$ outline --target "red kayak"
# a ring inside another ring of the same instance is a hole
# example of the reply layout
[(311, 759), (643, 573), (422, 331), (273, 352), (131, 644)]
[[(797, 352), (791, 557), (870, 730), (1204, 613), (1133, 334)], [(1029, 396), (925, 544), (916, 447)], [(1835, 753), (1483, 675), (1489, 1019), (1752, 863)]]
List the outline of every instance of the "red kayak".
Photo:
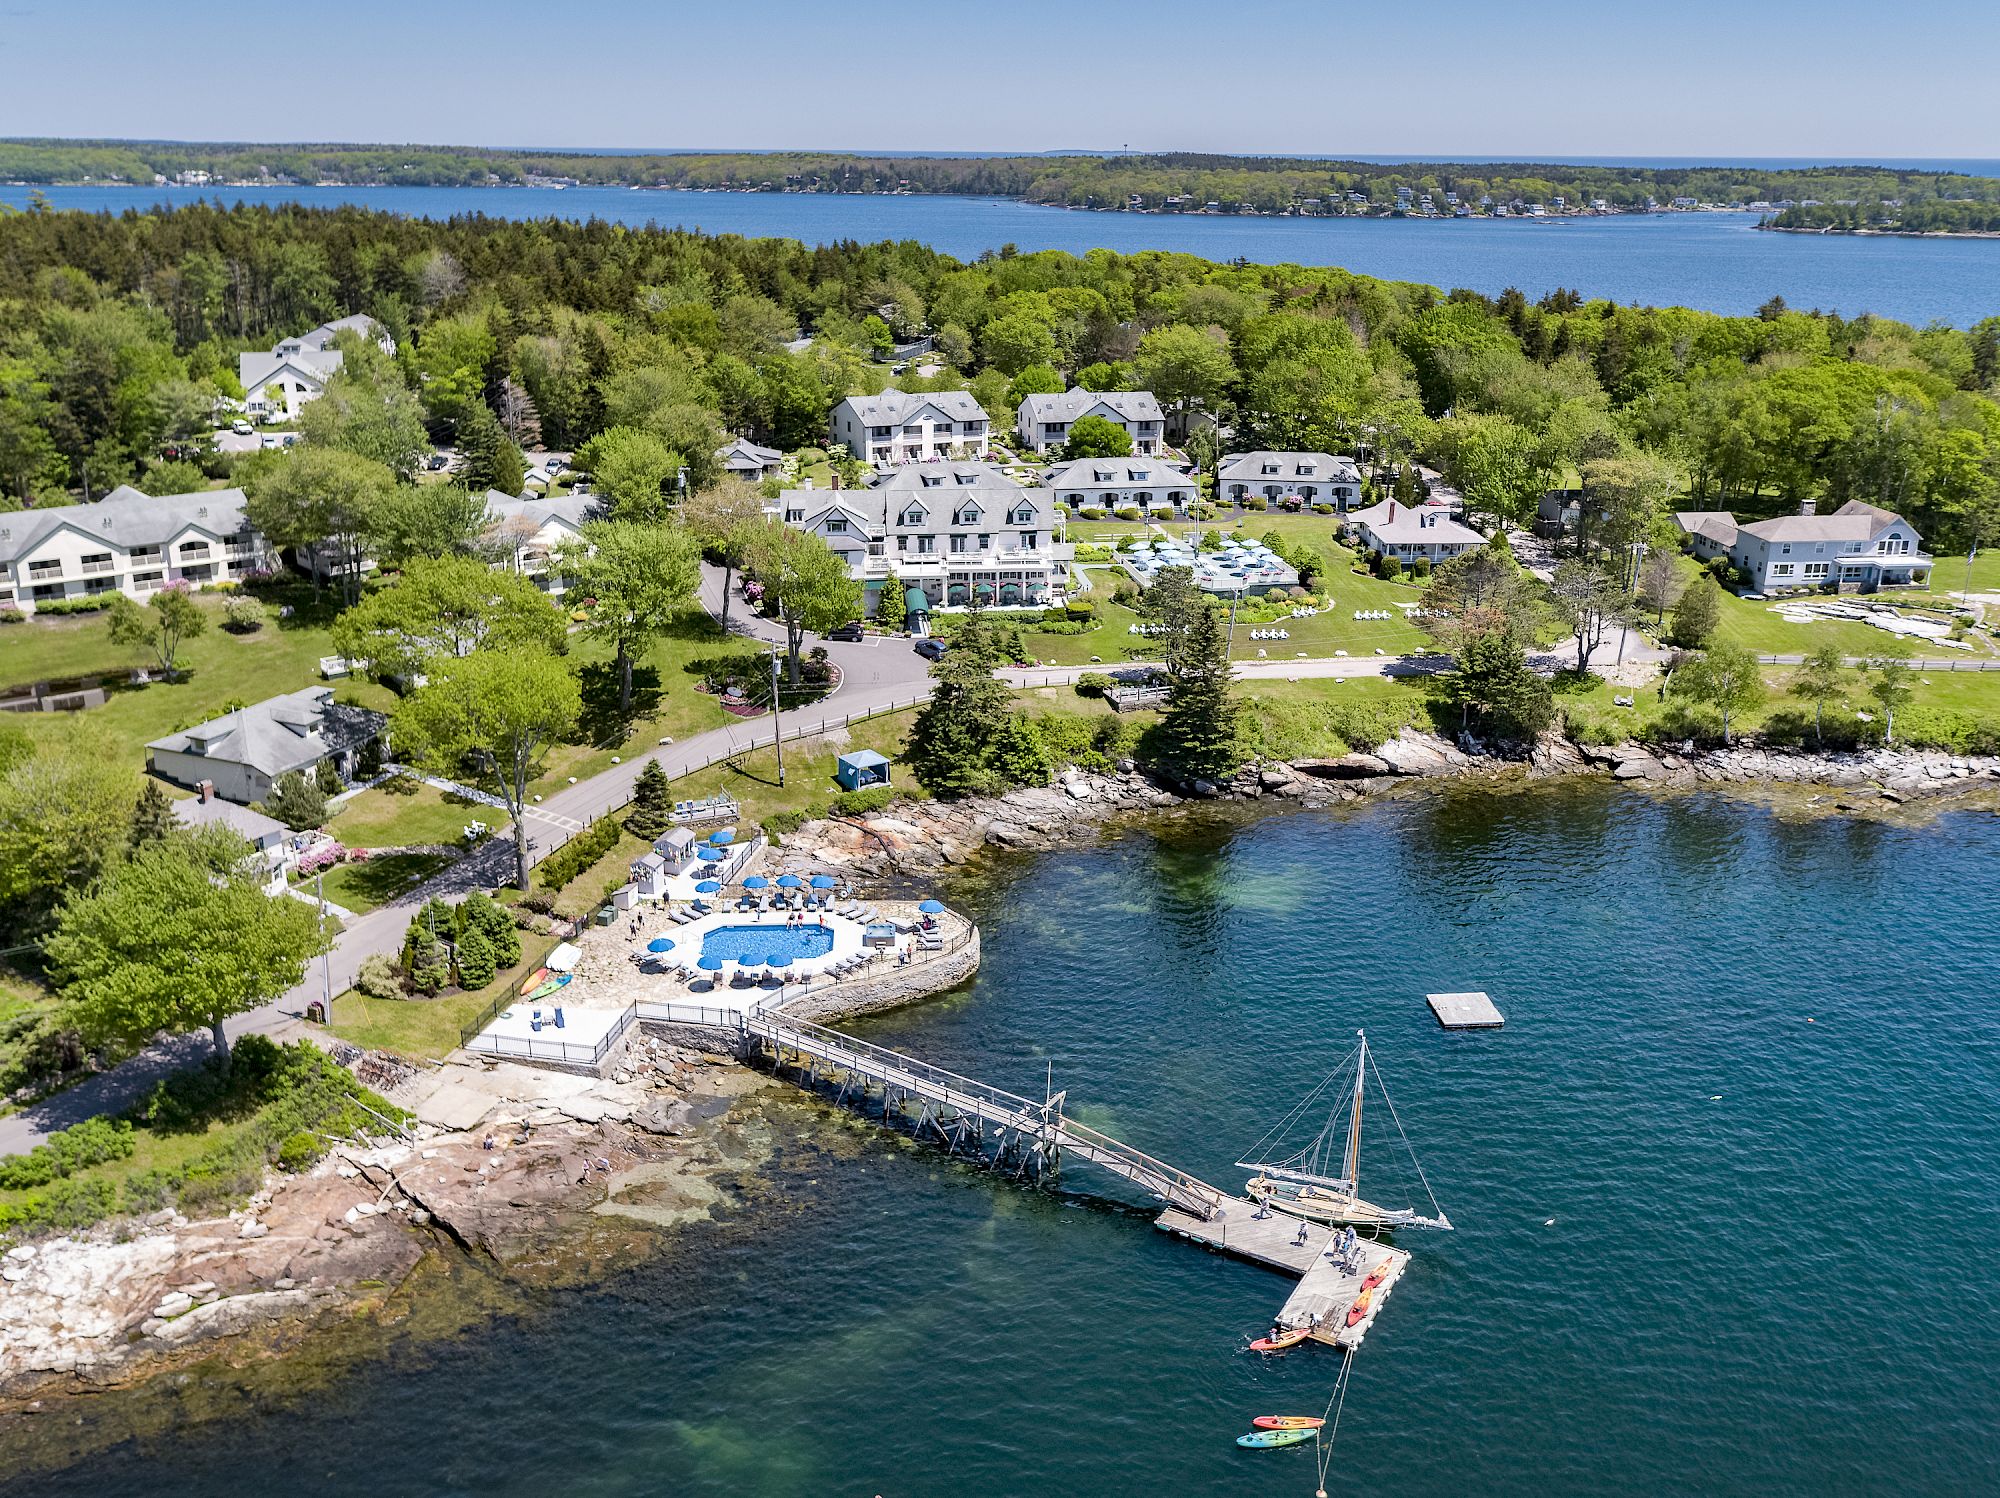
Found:
[(1362, 1289), (1371, 1290), (1380, 1285), (1386, 1276), (1391, 1264), (1390, 1260), (1386, 1259), (1364, 1279)]
[(1258, 1416), (1253, 1419), (1252, 1424), (1254, 1428), (1276, 1430), (1311, 1430), (1320, 1428), (1324, 1423), (1323, 1418), (1304, 1416)]
[(1346, 1316), (1346, 1325), (1351, 1328), (1357, 1325), (1367, 1316), (1373, 1300), (1373, 1286), (1363, 1287)]
[(1250, 1345), (1251, 1349), (1263, 1353), (1281, 1351), (1296, 1345), (1310, 1336), (1310, 1328), (1300, 1328), (1288, 1330), (1274, 1328), (1270, 1335), (1253, 1341)]

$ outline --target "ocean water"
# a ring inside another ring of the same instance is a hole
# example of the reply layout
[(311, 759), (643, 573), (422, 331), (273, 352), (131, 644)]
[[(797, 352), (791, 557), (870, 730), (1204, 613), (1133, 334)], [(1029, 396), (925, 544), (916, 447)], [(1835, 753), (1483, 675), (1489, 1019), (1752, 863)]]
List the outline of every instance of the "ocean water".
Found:
[[(1783, 818), (1717, 797), (1656, 800), (1592, 784), (1513, 793), (1468, 786), (1332, 814), (1182, 816), (1095, 846), (992, 865), (947, 893), (984, 922), (984, 966), (967, 990), (876, 1020), (864, 1033), (1020, 1091), (1067, 1087), (1074, 1114), (1222, 1185), (1241, 1185), (1232, 1165), (1366, 1030), (1410, 1143), (1457, 1232), (1400, 1237), (1416, 1257), (1355, 1360), (1334, 1462), (1340, 1491), (1415, 1494), (1978, 1494), (2000, 1490), (2000, 1028), (1993, 975), (2000, 969), (2000, 816), (1959, 812), (1923, 829)], [(689, 1231), (650, 1265), (450, 1342), (402, 1350), (307, 1398), (228, 1401), (199, 1373), (185, 1398), (227, 1417), (128, 1441), (64, 1472), (15, 1470), (12, 1492), (97, 1498), (273, 1489), (300, 1495), (959, 1495), (1311, 1493), (1311, 1451), (1239, 1452), (1251, 1416), (1322, 1409), (1338, 1364), (1321, 1348), (1265, 1359), (1244, 1350), (1288, 1293), (1289, 1280), (1158, 1233), (1143, 1205), (1079, 1164), (1056, 1191), (1006, 1181), (785, 1089), (764, 1104), (786, 1140), (718, 1225)], [(1485, 987), (1508, 1016), (1501, 1033), (1446, 1035), (1427, 1015), (1427, 990)], [(1364, 1188), (1392, 1203), (1418, 1188), (1378, 1108), (1362, 1164)]]
[[(226, 202), (343, 204), (444, 219), (458, 214), (649, 223), (756, 237), (785, 236), (816, 244), (844, 241), (916, 240), (966, 260), (1011, 242), (1024, 250), (1170, 250), (1221, 260), (1341, 266), (1370, 275), (1497, 294), (1511, 285), (1536, 298), (1560, 286), (1625, 303), (1687, 306), (1729, 314), (1747, 314), (1776, 294), (1795, 306), (1964, 326), (2000, 312), (2000, 240), (1876, 238), (1758, 232), (1751, 214), (1677, 214), (1566, 220), (1384, 220), (1182, 216), (1073, 211), (1000, 199), (961, 197), (715, 193), (607, 188), (214, 188), (60, 187), (43, 190), (56, 207), (115, 212), (213, 198)], [(0, 184), (0, 203), (25, 206), (33, 189)]]

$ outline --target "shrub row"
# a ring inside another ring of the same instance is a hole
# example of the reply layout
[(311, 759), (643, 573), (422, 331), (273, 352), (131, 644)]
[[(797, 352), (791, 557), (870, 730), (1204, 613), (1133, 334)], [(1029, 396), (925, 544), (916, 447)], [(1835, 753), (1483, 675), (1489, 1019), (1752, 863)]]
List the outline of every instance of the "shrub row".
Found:
[(567, 842), (537, 867), (535, 877), (542, 893), (554, 894), (595, 863), (617, 843), (623, 829), (616, 818), (606, 817), (588, 827)]
[(42, 1186), (96, 1164), (129, 1157), (134, 1151), (131, 1122), (121, 1119), (91, 1118), (50, 1135), (45, 1142), (27, 1154), (0, 1161), (0, 1189), (22, 1189)]

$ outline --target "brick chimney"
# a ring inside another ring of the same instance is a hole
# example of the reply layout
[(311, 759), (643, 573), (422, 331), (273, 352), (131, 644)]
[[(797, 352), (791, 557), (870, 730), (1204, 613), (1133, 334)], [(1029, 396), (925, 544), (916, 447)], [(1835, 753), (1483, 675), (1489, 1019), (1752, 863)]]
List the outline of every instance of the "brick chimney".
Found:
[(213, 800), (214, 794), (214, 786), (212, 780), (203, 780), (198, 783), (197, 789), (200, 802), (207, 803)]
[(1388, 504), (1387, 514), (1386, 518), (1388, 522), (1393, 522), (1396, 517), (1396, 513), (1397, 509), (1395, 500), (1391, 500)]

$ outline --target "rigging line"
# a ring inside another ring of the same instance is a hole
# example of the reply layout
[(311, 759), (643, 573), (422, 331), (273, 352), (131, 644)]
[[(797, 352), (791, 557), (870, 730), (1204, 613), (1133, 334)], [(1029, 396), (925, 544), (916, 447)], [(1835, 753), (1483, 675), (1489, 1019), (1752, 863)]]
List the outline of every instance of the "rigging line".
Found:
[(1375, 1075), (1376, 1082), (1421, 1182), (1429, 1198), (1435, 1214), (1441, 1218), (1446, 1216), (1427, 1180), (1419, 1159), (1404, 1130), (1388, 1090), (1371, 1058), (1369, 1064)]
[(1335, 1080), (1344, 1078), (1347, 1063), (1353, 1060), (1359, 1049), (1358, 1045), (1276, 1125), (1257, 1141), (1250, 1153), (1254, 1155), (1260, 1153), (1275, 1138), (1279, 1138)]
[(1323, 1424), (1316, 1436), (1316, 1459), (1318, 1470), (1318, 1487), (1316, 1498), (1324, 1498), (1326, 1475), (1330, 1465), (1333, 1441), (1336, 1436), (1355, 1350), (1352, 1345), (1344, 1350), (1343, 1362), (1327, 1407), (1323, 1420), (1330, 1419), (1330, 1425)]

